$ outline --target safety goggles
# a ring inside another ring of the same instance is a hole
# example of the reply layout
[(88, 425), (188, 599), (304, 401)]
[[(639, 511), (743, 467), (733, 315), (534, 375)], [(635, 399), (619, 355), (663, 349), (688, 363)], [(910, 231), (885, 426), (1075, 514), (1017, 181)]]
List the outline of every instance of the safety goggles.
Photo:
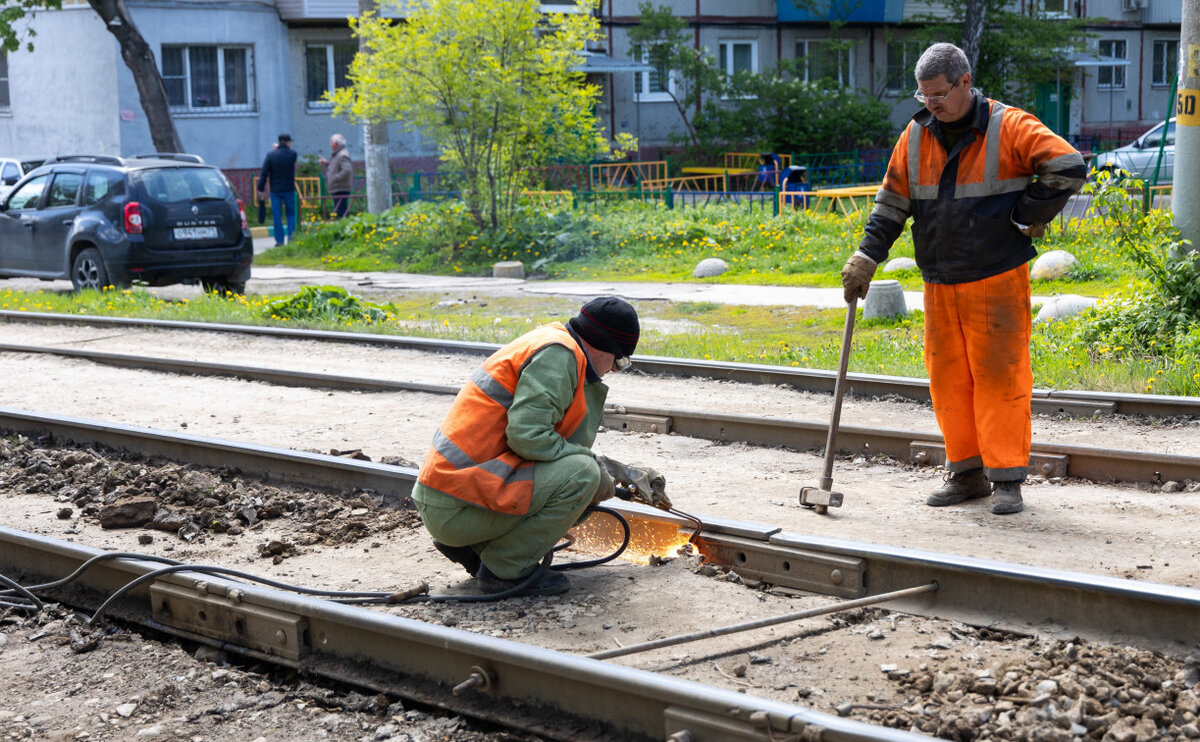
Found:
[(614, 356), (613, 366), (618, 371), (622, 371), (628, 368), (632, 365), (632, 359), (628, 356)]
[(943, 95), (927, 95), (918, 91), (912, 96), (923, 105), (939, 105), (944, 103), (953, 91), (959, 84), (960, 84), (961, 79), (953, 84)]

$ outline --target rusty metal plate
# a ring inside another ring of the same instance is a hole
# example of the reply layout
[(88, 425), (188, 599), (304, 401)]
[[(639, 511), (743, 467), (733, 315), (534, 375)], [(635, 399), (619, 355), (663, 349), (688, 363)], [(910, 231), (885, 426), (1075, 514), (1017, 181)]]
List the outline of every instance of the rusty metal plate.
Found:
[(307, 621), (302, 617), (259, 606), (241, 603), (230, 598), (156, 581), (150, 588), (153, 620), (163, 625), (220, 640), (288, 659), (297, 660), (307, 654)]
[[(1029, 465), (1027, 470), (1030, 475), (1041, 476), (1048, 478), (1069, 476), (1070, 456), (1065, 454), (1055, 454), (1040, 452), (1031, 452)], [(928, 466), (943, 465), (945, 461), (945, 449), (943, 444), (939, 442), (931, 442), (915, 441), (910, 444), (910, 463), (920, 466)]]
[(607, 412), (603, 415), (602, 423), (610, 429), (628, 432), (646, 432), (660, 434), (666, 434), (671, 431), (672, 417), (632, 413)]
[(739, 575), (776, 585), (837, 597), (856, 598), (865, 595), (865, 561), (859, 558), (839, 556), (801, 549), (775, 545), (731, 536), (703, 533), (695, 543), (708, 561), (727, 566)]

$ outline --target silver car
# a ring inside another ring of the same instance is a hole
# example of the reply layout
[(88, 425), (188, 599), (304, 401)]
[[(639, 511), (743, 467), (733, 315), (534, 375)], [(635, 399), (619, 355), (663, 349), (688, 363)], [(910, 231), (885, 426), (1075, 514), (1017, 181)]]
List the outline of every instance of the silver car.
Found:
[(1153, 178), (1161, 144), (1162, 158), (1157, 180), (1159, 184), (1170, 184), (1173, 180), (1175, 133), (1176, 120), (1172, 118), (1165, 125), (1165, 144), (1163, 141), (1164, 124), (1160, 123), (1127, 145), (1098, 155), (1093, 166), (1096, 171), (1110, 170), (1115, 172), (1119, 170), (1127, 171), (1131, 176), (1149, 182)]
[(22, 161), (17, 159), (0, 157), (0, 199), (5, 198), (12, 188), (23, 176), (42, 164), (42, 160), (28, 161)]

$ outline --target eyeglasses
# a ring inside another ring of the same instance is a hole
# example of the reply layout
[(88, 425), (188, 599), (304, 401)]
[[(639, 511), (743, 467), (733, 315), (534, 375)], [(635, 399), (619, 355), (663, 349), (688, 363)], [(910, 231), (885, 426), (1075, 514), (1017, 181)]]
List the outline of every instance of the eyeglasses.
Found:
[(631, 358), (627, 356), (615, 356), (613, 366), (618, 372), (629, 368), (632, 364)]
[(944, 103), (948, 98), (951, 92), (961, 83), (961, 79), (953, 84), (944, 94), (935, 96), (927, 95), (918, 91), (913, 96), (917, 101), (924, 105), (939, 105)]

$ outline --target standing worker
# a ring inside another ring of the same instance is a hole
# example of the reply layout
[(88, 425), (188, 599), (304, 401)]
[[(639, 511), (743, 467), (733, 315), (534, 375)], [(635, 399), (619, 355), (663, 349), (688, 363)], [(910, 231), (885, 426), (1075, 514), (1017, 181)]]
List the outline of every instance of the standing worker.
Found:
[(339, 133), (335, 133), (330, 138), (331, 160), (326, 160), (323, 156), (319, 160), (320, 165), (324, 170), (327, 190), (333, 198), (335, 218), (340, 219), (345, 218), (348, 207), (348, 200), (352, 190), (353, 178), (353, 169), (350, 156), (346, 148), (346, 142), (344, 136)]
[[(297, 154), (291, 147), (292, 137), (285, 133), (279, 135), (277, 144), (265, 158), (260, 175), (260, 196), (264, 198), (269, 193), (273, 215), (274, 238), (276, 246), (284, 245), (289, 238), (295, 234), (297, 223), (297, 212), (295, 174)], [(287, 212), (287, 232), (283, 228), (283, 211), (285, 207)]]
[(669, 508), (664, 478), (652, 469), (626, 466), (592, 452), (608, 389), (600, 379), (611, 370), (628, 367), (641, 332), (635, 308), (617, 297), (604, 297), (589, 302), (565, 325), (557, 322), (532, 330), (496, 351), (476, 370), (454, 400), (421, 467), (412, 495), (418, 511), (438, 550), (474, 575), (485, 592), (498, 594), (530, 581), (518, 594), (549, 595), (565, 592), (571, 584), (561, 572), (549, 571), (533, 576), (541, 561), (591, 504), (613, 496), (616, 483), (633, 487), (641, 498), (656, 506)]
[(927, 497), (927, 506), (941, 507), (991, 495), (991, 513), (1008, 514), (1022, 511), (1021, 483), (1025, 480), (1030, 455), (1032, 378), (1029, 346), (1031, 331), (1029, 260), (1037, 255), (1032, 243), (1085, 181), (1086, 171), (1081, 154), (1029, 113), (987, 98), (971, 86), (971, 69), (963, 51), (951, 43), (930, 46), (916, 62), (917, 100), (924, 105), (898, 139), (859, 247), (842, 269), (845, 300), (865, 297), (878, 262), (884, 261), (910, 215), (917, 264), (924, 280), (925, 359), (934, 411), (945, 441), (947, 475), (943, 486)]

